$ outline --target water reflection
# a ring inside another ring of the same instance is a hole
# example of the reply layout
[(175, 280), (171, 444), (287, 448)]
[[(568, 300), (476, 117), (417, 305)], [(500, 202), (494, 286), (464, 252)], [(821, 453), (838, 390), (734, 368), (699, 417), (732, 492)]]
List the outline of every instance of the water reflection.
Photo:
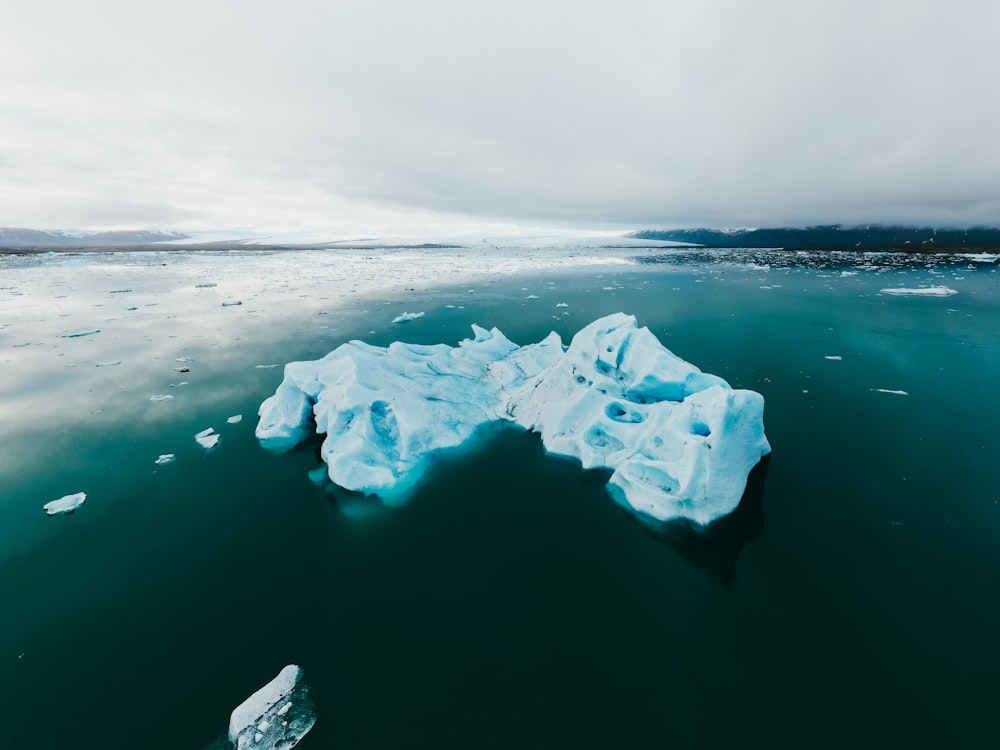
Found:
[(769, 453), (754, 468), (749, 475), (746, 488), (739, 504), (732, 513), (706, 526), (700, 526), (685, 520), (673, 521), (661, 524), (652, 524), (647, 521), (637, 521), (649, 535), (668, 546), (686, 562), (696, 569), (705, 571), (709, 578), (728, 589), (736, 579), (735, 567), (744, 546), (762, 535), (764, 528), (763, 502), (764, 492), (764, 483), (770, 460)]

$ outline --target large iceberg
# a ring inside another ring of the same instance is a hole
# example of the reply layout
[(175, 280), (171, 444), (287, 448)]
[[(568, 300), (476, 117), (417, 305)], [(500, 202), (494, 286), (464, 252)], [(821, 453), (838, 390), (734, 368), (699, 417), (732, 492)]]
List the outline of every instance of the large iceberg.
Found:
[(288, 449), (315, 432), (327, 435), (320, 452), (333, 482), (345, 488), (379, 496), (386, 505), (401, 504), (419, 480), (432, 454), (464, 444), (482, 425), (503, 420), (539, 433), (548, 452), (577, 458), (584, 468), (610, 469), (609, 491), (616, 500), (651, 522), (684, 519), (704, 525), (731, 512), (739, 504), (749, 472), (770, 449), (763, 430), (763, 397), (756, 392), (732, 389), (725, 381), (675, 356), (631, 316), (619, 313), (596, 320), (576, 334), (568, 348), (554, 332), (539, 343), (518, 347), (497, 330), (473, 326), (474, 337), (456, 346), (395, 343), (384, 349), (353, 340), (317, 361), (288, 363), (278, 390), (261, 405), (256, 435), (267, 448)]
[(302, 669), (292, 663), (283, 668), (278, 675), (239, 705), (231, 714), (228, 737), (231, 746), (239, 750), (290, 750), (311, 730), (316, 720), (314, 706), (302, 677)]

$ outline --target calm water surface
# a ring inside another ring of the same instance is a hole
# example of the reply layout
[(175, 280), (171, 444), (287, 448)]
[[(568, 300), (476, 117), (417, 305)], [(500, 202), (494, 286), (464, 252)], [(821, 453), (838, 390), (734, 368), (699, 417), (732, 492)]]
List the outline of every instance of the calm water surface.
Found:
[[(379, 259), (302, 253), (283, 256), (249, 252), (243, 255), (134, 254), (0, 260), (0, 721), (3, 748), (204, 748), (225, 732), (230, 711), (289, 662), (302, 666), (317, 703), (318, 721), (301, 748), (720, 747), (992, 747), (1000, 682), (998, 425), (1000, 421), (1000, 297), (994, 265), (940, 258), (915, 262), (854, 256), (796, 265), (727, 256), (643, 257), (641, 263), (529, 266), (514, 274), (482, 265), (459, 280), (461, 262), (400, 260), (389, 272)], [(411, 503), (395, 511), (308, 478), (319, 465), (316, 442), (280, 456), (262, 450), (253, 436), (256, 409), (282, 379), (277, 363), (319, 357), (347, 339), (457, 344), (473, 323), (498, 327), (518, 344), (536, 341), (555, 329), (565, 340), (594, 318), (617, 311), (631, 312), (674, 352), (737, 386), (762, 392), (772, 457), (755, 472), (741, 509), (706, 532), (642, 527), (609, 499), (602, 475), (545, 454), (537, 438), (508, 427), (488, 430), (473, 448), (441, 458)], [(960, 292), (945, 299), (880, 295), (880, 288), (942, 284)], [(82, 490), (88, 502), (72, 516), (47, 518), (42, 504)], [(223, 435), (218, 447), (206, 452), (193, 437), (208, 426)], [(403, 311), (427, 313), (402, 327), (388, 322)], [(162, 453), (177, 454), (172, 464), (153, 464)]]

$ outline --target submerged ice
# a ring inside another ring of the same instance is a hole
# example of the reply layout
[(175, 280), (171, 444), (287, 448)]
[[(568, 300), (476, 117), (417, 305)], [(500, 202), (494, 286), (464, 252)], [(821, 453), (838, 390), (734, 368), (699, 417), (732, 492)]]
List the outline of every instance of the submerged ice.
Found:
[(763, 397), (752, 391), (732, 389), (726, 382), (675, 356), (631, 316), (619, 313), (595, 321), (576, 334), (567, 348), (555, 332), (539, 343), (518, 347), (497, 330), (473, 326), (474, 337), (456, 346), (395, 343), (384, 349), (353, 340), (317, 361), (289, 363), (277, 391), (261, 405), (256, 435), (269, 448), (286, 449), (305, 439), (312, 431), (327, 435), (321, 450), (331, 481), (345, 488), (379, 496), (387, 505), (400, 504), (424, 472), (431, 454), (464, 444), (480, 426), (497, 421), (512, 422), (540, 434), (547, 451), (576, 458), (584, 468), (610, 469), (609, 490), (615, 499), (649, 520), (687, 519), (702, 525), (731, 512), (739, 504), (749, 472), (770, 449), (763, 430)]

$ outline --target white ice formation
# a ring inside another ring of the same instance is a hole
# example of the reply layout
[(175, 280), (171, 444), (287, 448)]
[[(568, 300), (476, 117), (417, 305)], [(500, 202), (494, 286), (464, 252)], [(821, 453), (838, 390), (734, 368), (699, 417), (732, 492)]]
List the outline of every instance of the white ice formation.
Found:
[(503, 419), (540, 434), (547, 451), (577, 458), (584, 468), (612, 469), (608, 491), (646, 520), (686, 519), (703, 525), (731, 512), (739, 503), (750, 471), (770, 449), (762, 428), (763, 398), (756, 392), (732, 389), (723, 379), (703, 372), (666, 350), (648, 329), (638, 327), (634, 317), (619, 313), (597, 320), (577, 333), (567, 348), (554, 332), (539, 343), (518, 347), (499, 331), (473, 326), (475, 337), (456, 346), (395, 343), (384, 349), (353, 340), (317, 361), (288, 363), (276, 393), (261, 404), (256, 435), (267, 448), (288, 449), (315, 431), (328, 435), (321, 449), (331, 480), (342, 487), (379, 496), (386, 505), (401, 504), (425, 470), (432, 453), (464, 444), (480, 426)]
[(219, 434), (215, 433), (214, 428), (210, 427), (201, 431), (194, 436), (197, 443), (208, 450), (215, 447), (221, 438)]
[(938, 296), (940, 297), (953, 295), (959, 293), (955, 290), (944, 286), (933, 286), (931, 287), (907, 288), (900, 287), (898, 288), (885, 288), (880, 290), (881, 293), (886, 294), (902, 296)]
[(83, 505), (86, 500), (86, 493), (80, 491), (79, 493), (71, 494), (45, 504), (43, 507), (48, 516), (61, 515), (67, 515), (72, 513), (78, 508)]
[(253, 748), (257, 750), (288, 750), (298, 744), (316, 722), (314, 707), (302, 678), (302, 669), (292, 664), (283, 668), (277, 676), (257, 691), (235, 709), (231, 714), (228, 733), (229, 742), (238, 750)]
[(425, 313), (423, 311), (414, 313), (405, 312), (395, 317), (390, 323), (394, 324), (404, 323), (424, 317)]

